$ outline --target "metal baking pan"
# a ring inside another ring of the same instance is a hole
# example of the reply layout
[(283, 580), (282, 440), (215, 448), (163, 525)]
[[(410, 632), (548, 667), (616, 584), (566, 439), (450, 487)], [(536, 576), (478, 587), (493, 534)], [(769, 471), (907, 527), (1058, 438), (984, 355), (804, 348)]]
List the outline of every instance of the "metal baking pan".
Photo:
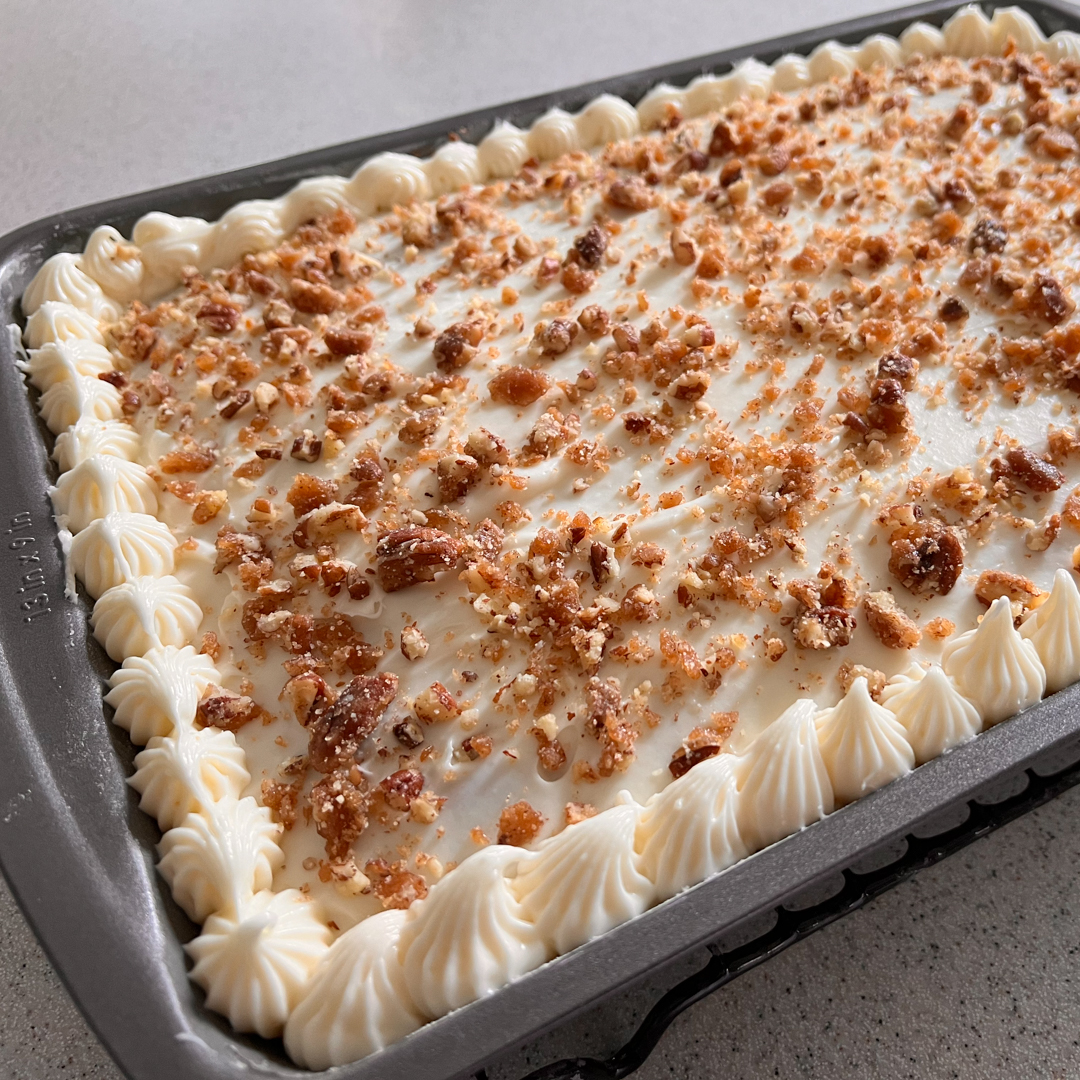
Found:
[[(46, 489), (56, 475), (48, 457), (51, 442), (15, 365), (15, 341), (0, 333), (0, 427), (7, 440), (7, 466), (0, 474), (0, 732), (0, 864), (14, 894), (65, 984), (99, 1037), (131, 1080), (223, 1080), (311, 1076), (289, 1063), (279, 1042), (237, 1035), (222, 1018), (204, 1009), (202, 993), (188, 982), (182, 945), (197, 933), (154, 870), (157, 828), (126, 784), (135, 752), (125, 733), (108, 722), (101, 691), (112, 666), (87, 630), (88, 604), (66, 598), (60, 545)], [(867, 797), (485, 998), (425, 1027), (376, 1056), (330, 1071), (335, 1080), (449, 1080), (474, 1074), (500, 1055), (667, 964), (712, 944), (711, 963), (664, 998), (632, 1042), (607, 1062), (565, 1062), (541, 1071), (544, 1076), (623, 1076), (637, 1066), (673, 1015), (717, 986), (917, 869), (1080, 779), (1080, 683)], [(42, 261), (59, 250), (81, 250), (92, 228), (108, 222), (126, 231), (150, 209), (215, 218), (240, 199), (274, 197), (309, 175), (350, 172), (372, 154), (387, 150), (428, 154), (450, 131), (477, 142), (499, 117), (525, 126), (554, 104), (573, 110), (603, 91), (635, 101), (660, 80), (681, 85), (704, 71), (721, 72), (749, 54), (767, 62), (788, 51), (807, 53), (829, 37), (851, 43), (875, 32), (897, 34), (917, 18), (940, 24), (960, 5), (951, 0), (924, 4), (670, 65), (49, 217), (0, 239), (0, 307), (5, 323), (22, 324), (18, 297)], [(1046, 32), (1080, 28), (1080, 12), (1058, 0), (1020, 1)]]

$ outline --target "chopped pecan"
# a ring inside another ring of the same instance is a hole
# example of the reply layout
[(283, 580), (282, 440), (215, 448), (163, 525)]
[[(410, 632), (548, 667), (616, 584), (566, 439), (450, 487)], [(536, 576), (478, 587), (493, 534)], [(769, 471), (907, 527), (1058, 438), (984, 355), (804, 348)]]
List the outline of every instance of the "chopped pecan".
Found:
[(1035, 273), (1027, 292), (1027, 300), (1029, 308), (1033, 313), (1052, 325), (1056, 326), (1065, 320), (1075, 309), (1075, 305), (1055, 278), (1044, 272), (1039, 271)]
[(866, 422), (871, 430), (883, 431), (888, 435), (899, 434), (907, 429), (909, 422), (909, 412), (903, 387), (899, 381), (890, 378), (884, 379), (879, 378), (874, 381), (871, 388), (870, 403), (866, 415)]
[(321, 772), (328, 773), (348, 765), (367, 738), (372, 734), (385, 712), (397, 695), (398, 679), (396, 675), (383, 673), (378, 675), (362, 675), (354, 677), (330, 707), (316, 714), (309, 726), (309, 758), (313, 767)]
[(507, 405), (515, 405), (521, 408), (540, 400), (543, 395), (551, 389), (552, 381), (549, 376), (533, 367), (516, 366), (505, 368), (488, 383), (487, 388), (492, 400)]
[(385, 472), (376, 453), (369, 451), (364, 451), (356, 455), (348, 475), (357, 483), (348, 500), (356, 505), (365, 513), (369, 514), (378, 508), (382, 500)]
[(304, 429), (301, 435), (296, 437), (293, 442), (290, 454), (292, 458), (312, 463), (318, 460), (322, 453), (323, 441), (315, 436), (314, 432), (309, 429)]
[(289, 701), (298, 722), (306, 728), (314, 716), (325, 709), (333, 700), (333, 692), (319, 675), (310, 671), (290, 678), (281, 692), (281, 697)]
[(895, 380), (906, 392), (915, 389), (919, 368), (918, 361), (899, 352), (890, 352), (881, 357), (878, 366), (878, 380)]
[(450, 569), (457, 564), (461, 550), (460, 544), (446, 533), (434, 528), (410, 526), (392, 531), (381, 539), (377, 547), (379, 581), (386, 592), (394, 592), (422, 582), (432, 581), (437, 573)]
[(691, 770), (696, 764), (720, 754), (722, 750), (721, 745), (707, 744), (691, 749), (680, 747), (674, 754), (668, 767), (673, 778), (677, 779)]
[(575, 239), (574, 244), (574, 251), (581, 265), (589, 269), (596, 269), (601, 265), (609, 240), (608, 233), (598, 225), (593, 225), (587, 232)]
[(286, 496), (286, 500), (293, 508), (296, 518), (300, 519), (313, 510), (336, 500), (339, 487), (335, 481), (323, 479), (310, 474), (299, 473), (294, 479), (289, 491)]
[(1010, 485), (1021, 485), (1033, 491), (1046, 493), (1056, 490), (1064, 483), (1064, 475), (1057, 467), (1039, 457), (1025, 447), (1017, 446), (1007, 450), (1002, 458), (995, 458), (991, 463), (991, 478), (995, 484), (1000, 480), (1004, 480)]
[(234, 304), (210, 301), (206, 301), (201, 307), (197, 316), (199, 320), (205, 322), (210, 329), (219, 334), (225, 334), (231, 332), (237, 325), (242, 311)]
[(584, 308), (578, 316), (578, 323), (590, 336), (601, 337), (608, 333), (611, 324), (610, 315), (602, 306), (593, 304)]
[(414, 700), (413, 709), (417, 718), (426, 724), (440, 723), (460, 715), (461, 709), (451, 693), (441, 682), (435, 682), (418, 694)]
[(450, 503), (463, 498), (472, 486), (476, 484), (480, 478), (480, 466), (476, 459), (467, 454), (452, 454), (440, 459), (436, 469), (439, 491), (443, 502)]
[(391, 808), (401, 811), (407, 811), (412, 801), (418, 797), (423, 790), (424, 780), (422, 773), (414, 768), (404, 768), (393, 773), (378, 784), (377, 791)]
[(500, 815), (498, 826), (498, 843), (502, 844), (523, 847), (537, 838), (546, 820), (542, 814), (525, 801), (521, 801), (505, 808)]
[(613, 548), (599, 541), (595, 541), (591, 543), (589, 558), (591, 571), (594, 581), (598, 585), (603, 585), (619, 575), (619, 565)]
[(329, 285), (313, 283), (300, 278), (290, 280), (289, 291), (290, 300), (297, 310), (310, 314), (330, 314), (340, 306), (343, 296)]
[(208, 470), (215, 464), (217, 456), (216, 451), (211, 448), (192, 443), (179, 450), (172, 451), (158, 459), (157, 467), (164, 474), (200, 473)]
[(948, 594), (956, 583), (964, 566), (964, 548), (956, 530), (933, 519), (919, 519), (895, 529), (889, 537), (891, 552), (888, 569), (912, 594), (922, 597)]
[(406, 910), (414, 901), (425, 898), (429, 889), (423, 878), (407, 869), (404, 861), (396, 862), (391, 866), (381, 859), (368, 861), (364, 867), (364, 873), (373, 883), (373, 892), (385, 908)]
[(506, 444), (503, 440), (486, 429), (481, 428), (470, 434), (466, 440), (465, 449), (466, 453), (472, 457), (484, 468), (489, 468), (493, 465), (509, 465), (509, 452)]
[(442, 409), (435, 407), (430, 407), (422, 410), (406, 418), (402, 423), (398, 433), (398, 438), (404, 443), (411, 445), (421, 445), (425, 443), (435, 435), (442, 421)]
[(850, 641), (856, 627), (856, 620), (850, 611), (836, 607), (817, 607), (806, 610), (796, 617), (792, 629), (797, 644), (803, 648), (817, 650), (846, 646)]
[(986, 570), (981, 573), (975, 585), (975, 595), (979, 602), (989, 607), (995, 600), (1003, 596), (1008, 598), (1012, 603), (1020, 605), (1021, 610), (1030, 607), (1033, 600), (1042, 594), (1036, 583), (1021, 575), (1001, 570)]
[(464, 367), (476, 356), (478, 347), (483, 338), (483, 326), (477, 322), (453, 324), (441, 333), (436, 339), (433, 346), (433, 354), (438, 368), (443, 371), (452, 371)]
[(363, 780), (358, 770), (337, 769), (318, 782), (310, 792), (309, 801), (318, 834), (324, 839), (327, 853), (332, 860), (343, 861), (349, 856), (352, 845), (368, 824), (368, 798)]
[(636, 756), (634, 746), (639, 732), (629, 721), (627, 705), (622, 698), (620, 681), (614, 677), (602, 681), (594, 675), (586, 686), (587, 728), (601, 743), (602, 750), (598, 771), (601, 776), (609, 776), (618, 771), (625, 771)]
[(921, 632), (917, 624), (897, 605), (893, 595), (886, 591), (868, 593), (863, 600), (863, 608), (867, 618), (867, 623), (874, 634), (886, 647), (896, 649), (911, 649), (918, 645), (921, 639)]
[(250, 697), (236, 693), (215, 685), (210, 685), (197, 707), (197, 719), (204, 726), (212, 726), (220, 729), (234, 732), (261, 714), (261, 710)]
[(969, 249), (974, 253), (996, 254), (1004, 251), (1008, 238), (1008, 233), (1002, 224), (990, 218), (980, 218), (973, 229), (969, 241)]
[(290, 830), (295, 823), (297, 806), (302, 787), (302, 782), (286, 784), (269, 779), (264, 779), (261, 784), (262, 803), (271, 811), (273, 820), (281, 824), (286, 831)]
[(410, 623), (402, 629), (400, 637), (400, 649), (404, 657), (412, 662), (423, 658), (428, 654), (429, 644), (426, 638), (416, 623)]
[(656, 197), (654, 193), (638, 175), (614, 180), (605, 192), (605, 199), (610, 205), (623, 209), (638, 211), (647, 209), (655, 205)]
[(327, 329), (324, 335), (325, 343), (332, 354), (336, 356), (362, 355), (370, 350), (374, 340), (370, 331), (362, 329), (354, 329), (347, 327), (337, 327)]
[(579, 329), (577, 323), (564, 319), (555, 319), (549, 323), (541, 322), (536, 325), (533, 338), (534, 345), (538, 347), (543, 355), (550, 357), (560, 355), (569, 349), (578, 335)]
[(394, 724), (392, 729), (396, 739), (404, 746), (410, 749), (415, 749), (423, 745), (424, 737), (422, 730), (413, 720), (405, 718)]

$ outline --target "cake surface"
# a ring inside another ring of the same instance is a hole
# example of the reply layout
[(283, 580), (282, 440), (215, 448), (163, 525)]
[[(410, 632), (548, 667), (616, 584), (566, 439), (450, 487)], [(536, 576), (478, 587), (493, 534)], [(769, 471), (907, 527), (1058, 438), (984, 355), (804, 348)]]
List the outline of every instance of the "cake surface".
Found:
[(1061, 37), (1053, 49), (1022, 16), (965, 9), (948, 27), (818, 53), (650, 94), (638, 108), (605, 97), (574, 118), (554, 110), (525, 134), (503, 125), (478, 149), (452, 141), (428, 163), (383, 154), (350, 180), (309, 181), (280, 204), (244, 204), (216, 225), (150, 214), (129, 242), (100, 229), (82, 256), (51, 259), (27, 292), (29, 368), (64, 471), (53, 495), (76, 573), (95, 600), (94, 632), (120, 667), (107, 700), (142, 750), (132, 782), (163, 828), (160, 870), (203, 933), (190, 945), (194, 978), (238, 1029), (284, 1036), (295, 1060), (315, 1068), (360, 1057), (567, 951), (1008, 718), (1080, 677), (1080, 597), (1072, 571), (1080, 519), (1076, 289), (1079, 68)]

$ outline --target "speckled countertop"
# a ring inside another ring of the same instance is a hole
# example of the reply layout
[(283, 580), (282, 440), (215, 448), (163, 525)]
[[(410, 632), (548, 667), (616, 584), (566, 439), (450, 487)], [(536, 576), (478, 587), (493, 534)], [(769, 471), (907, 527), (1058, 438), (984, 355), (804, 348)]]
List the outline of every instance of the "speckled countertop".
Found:
[[(6, 58), (0, 74), (0, 233), (56, 210), (346, 140), (893, 6), (880, 0), (665, 0), (534, 0), (530, 3), (337, 0), (252, 0), (121, 3), (0, 0), (0, 35)], [(1062, 1080), (1080, 1075), (1080, 795), (1075, 790), (930, 870), (734, 982), (679, 1018), (638, 1076), (735, 1079), (765, 1077), (1003, 1080), (1016, 1077)], [(0, 883), (0, 1079), (5, 1080), (118, 1080), (120, 1074), (76, 1011), (6, 890)], [(490, 1070), (491, 1080), (512, 1080), (551, 1057), (608, 1051), (624, 1040), (656, 997), (686, 969), (676, 969), (603, 1005)]]

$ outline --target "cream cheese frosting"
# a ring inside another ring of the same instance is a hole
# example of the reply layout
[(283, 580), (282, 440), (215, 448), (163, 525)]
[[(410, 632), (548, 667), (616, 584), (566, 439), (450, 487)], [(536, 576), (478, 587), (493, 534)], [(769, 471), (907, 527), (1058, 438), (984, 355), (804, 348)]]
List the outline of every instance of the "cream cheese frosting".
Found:
[(870, 694), (866, 677), (857, 677), (839, 705), (820, 713), (817, 719), (820, 752), (828, 772), (836, 802), (842, 804), (855, 800), (911, 771), (915, 763), (914, 754), (903, 726), (889, 710), (874, 702)]
[(1059, 568), (1055, 574), (1053, 586), (1047, 600), (1026, 618), (1020, 628), (1020, 634), (1035, 647), (1046, 673), (1046, 693), (1053, 693), (1080, 679), (1080, 593), (1069, 571)]
[(548, 954), (537, 928), (526, 916), (523, 906), (514, 896), (507, 876), (522, 858), (522, 851), (516, 847), (493, 845), (476, 852), (429, 892), (429, 896), (413, 904), (401, 929), (398, 950), (408, 992), (418, 1011), (428, 1019), (440, 1016), (491, 993), (543, 962)]
[(977, 628), (968, 631), (947, 644), (943, 656), (944, 672), (954, 679), (959, 690), (978, 710), (986, 726), (993, 725), (1031, 706), (1041, 698), (1046, 688), (1046, 673), (1034, 644), (1020, 635), (1013, 625), (1013, 612), (1008, 598), (1002, 597), (995, 600)]
[(384, 1048), (423, 1025), (424, 1019), (412, 1004), (398, 957), (398, 944), (406, 912), (390, 909), (365, 919), (337, 939), (320, 962), (301, 1001), (291, 1013), (284, 1032), (285, 1046), (292, 1060), (314, 1071), (349, 1063)]
[(522, 912), (554, 954), (563, 954), (643, 912), (655, 901), (655, 884), (644, 872), (634, 843), (642, 808), (627, 797), (622, 803), (566, 829), (543, 843), (534, 853), (522, 859), (510, 887), (522, 905)]
[(256, 893), (234, 916), (210, 914), (201, 934), (184, 947), (194, 963), (189, 977), (207, 992), (207, 1006), (226, 1016), (237, 1031), (251, 1031), (268, 1038), (280, 1035), (290, 1014), (304, 993), (313, 972), (330, 945), (331, 932), (317, 916), (315, 905), (297, 890), (263, 891)]
[(738, 823), (740, 832), (750, 850), (755, 851), (807, 826), (834, 810), (834, 795), (828, 771), (823, 758), (816, 721), (816, 708), (813, 700), (801, 699), (793, 704), (752, 743), (738, 764)]
[(658, 899), (666, 899), (714, 875), (748, 855), (749, 851), (739, 831), (737, 816), (737, 758), (729, 754), (719, 754), (700, 763), (650, 798), (642, 814), (635, 837), (635, 847), (640, 853), (643, 873), (657, 888)]
[[(407, 155), (379, 155), (350, 178), (312, 178), (277, 200), (239, 203), (218, 222), (148, 214), (136, 225), (130, 242), (106, 225), (92, 235), (81, 256), (67, 252), (48, 261), (23, 295), (33, 383), (64, 474), (52, 495), (59, 517), (73, 532), (71, 560), (90, 593), (100, 595), (92, 623), (112, 658), (123, 661), (108, 697), (117, 722), (146, 746), (131, 782), (163, 829), (161, 871), (185, 911), (207, 921), (192, 947), (193, 977), (237, 1029), (275, 1035), (284, 1030), (293, 1059), (316, 1069), (374, 1051), (431, 1018), (494, 991), (556, 953), (575, 946), (974, 735), (1077, 678), (1078, 591), (1068, 571), (1060, 570), (1049, 597), (1013, 627), (1019, 593), (1036, 598), (1048, 581), (1041, 565), (1030, 570), (1037, 583), (991, 601), (979, 627), (940, 646), (923, 632), (920, 662), (873, 690), (863, 674), (849, 681), (846, 696), (822, 713), (811, 699), (792, 702), (794, 679), (782, 658), (773, 688), (757, 691), (733, 733), (700, 707), (703, 668), (669, 640), (661, 658), (645, 662), (636, 694), (617, 705), (644, 720), (662, 706), (656, 689), (676, 666), (687, 681), (684, 697), (665, 682), (664, 713), (676, 708), (699, 725), (692, 734), (657, 727), (657, 746), (677, 748), (666, 787), (654, 768), (593, 781), (601, 810), (541, 841), (534, 851), (498, 844), (428, 856), (424, 872), (433, 883), (408, 912), (373, 914), (366, 874), (338, 884), (312, 881), (317, 900), (303, 900), (301, 864), (318, 864), (321, 845), (299, 823), (289, 831), (254, 797), (281, 778), (267, 764), (293, 748), (275, 744), (281, 722), (239, 728), (238, 735), (204, 724), (199, 712), (206, 695), (229, 694), (274, 708), (257, 669), (211, 653), (241, 636), (246, 600), (228, 573), (216, 574), (211, 532), (192, 530), (182, 470), (177, 482), (156, 468), (172, 447), (168, 431), (135, 431), (130, 397), (121, 397), (126, 377), (142, 362), (116, 348), (116, 337), (105, 328), (130, 300), (154, 301), (176, 287), (188, 266), (204, 274), (276, 247), (299, 225), (345, 207), (361, 215), (379, 215), (486, 179), (513, 177), (532, 156), (543, 161), (634, 137), (641, 130), (828, 81), (842, 85), (856, 69), (885, 71), (913, 57), (999, 55), (1014, 48), (1053, 60), (1080, 56), (1076, 35), (1061, 31), (1050, 39), (1019, 9), (997, 9), (992, 20), (976, 8), (961, 9), (944, 27), (910, 26), (898, 41), (876, 35), (855, 47), (826, 42), (809, 57), (784, 57), (770, 68), (749, 59), (725, 76), (704, 75), (685, 88), (658, 86), (635, 108), (616, 98), (599, 98), (575, 115), (553, 109), (526, 131), (500, 124), (478, 147), (450, 141), (425, 162)], [(389, 634), (388, 666), (404, 681), (401, 705), (429, 739), (448, 772), (461, 775), (465, 790), (480, 791), (473, 754), (438, 730), (424, 727), (434, 706), (415, 682), (415, 657), (453, 628), (452, 605), (435, 603), (435, 587), (466, 603), (488, 628), (463, 646), (472, 656), (492, 632), (505, 632), (519, 616), (487, 594), (445, 585), (433, 587), (425, 644), (396, 637), (399, 618), (417, 622), (418, 604), (405, 594), (367, 595), (349, 613)], [(612, 523), (598, 529), (601, 561), (632, 576), (635, 604), (669, 585), (671, 566), (659, 571), (634, 546), (687, 536), (710, 515), (719, 522), (730, 485), (682, 492), (672, 504), (640, 516), (617, 541)], [(984, 433), (998, 423), (1032, 445), (1044, 437), (1048, 415), (1035, 405), (1012, 413), (994, 403), (959, 439), (930, 382), (912, 406), (935, 467), (960, 464), (985, 451)], [(535, 423), (541, 409), (560, 404), (577, 371), (602, 361), (597, 345), (581, 342), (562, 360), (544, 342), (511, 346), (507, 357), (525, 365), (540, 359), (554, 376), (534, 413), (491, 407), (495, 431)], [(418, 310), (392, 307), (394, 242), (376, 220), (365, 234), (358, 262), (371, 301), (385, 304), (402, 328), (400, 356), (409, 359)], [(594, 477), (589, 498), (623, 505), (636, 486), (678, 471), (674, 459), (637, 462), (638, 452), (608, 436), (620, 457)], [(235, 408), (236, 422), (212, 442), (212, 469), (235, 469), (234, 436), (278, 389), (222, 399), (214, 379), (200, 380), (194, 401), (198, 410)], [(1041, 540), (1030, 520), (1015, 525), (1019, 543), (968, 537), (973, 571), (979, 567), (1026, 566)], [(746, 620), (712, 658), (734, 664), (718, 699), (739, 699), (739, 668), (760, 663), (740, 641), (761, 641), (767, 658), (783, 638)], [(344, 514), (355, 537), (353, 557), (377, 540), (372, 523), (337, 501), (301, 524), (319, 542), (336, 537)], [(865, 472), (838, 494), (833, 516), (863, 539), (868, 508), (888, 501)], [(876, 600), (871, 618), (881, 620), (878, 642), (857, 636), (859, 655), (888, 670), (897, 657), (887, 639), (914, 635), (891, 606)], [(537, 515), (548, 492), (559, 513), (559, 491), (575, 478), (557, 455), (523, 471), (530, 488), (523, 500)], [(535, 710), (539, 745), (567, 742), (569, 769), (589, 764), (563, 719)], [(251, 480), (227, 478), (222, 486), (236, 521), (262, 522)], [(520, 785), (518, 759), (499, 753), (491, 761), (490, 804)], [(557, 787), (545, 776), (524, 785), (544, 830), (553, 828)], [(969, 588), (964, 598), (939, 598), (925, 612), (969, 627), (978, 609)], [(742, 286), (709, 312), (719, 338), (744, 332), (730, 309), (743, 303)], [(545, 690), (532, 671), (511, 671), (504, 687), (522, 708)], [(780, 215), (777, 235), (788, 246), (824, 242), (820, 232), (799, 234), (799, 214)], [(675, 218), (660, 217), (653, 250), (680, 251)], [(555, 252), (562, 239), (556, 228), (508, 215), (516, 230), (523, 222)], [(994, 125), (1021, 103), (992, 84)], [(415, 498), (434, 482), (425, 475), (390, 481)], [(679, 588), (709, 589), (708, 576), (685, 566)], [(543, 295), (522, 302), (551, 319), (565, 312)], [(702, 740), (709, 724), (731, 736), (726, 754)], [(704, 384), (695, 371), (669, 391), (672, 401)], [(761, 494), (759, 510), (765, 520), (784, 485)], [(410, 829), (440, 805), (419, 797)], [(823, 674), (798, 692), (831, 697)], [(675, 330), (692, 347), (701, 339), (693, 323)], [(845, 554), (824, 532), (820, 557)], [(468, 701), (457, 707), (463, 728), (476, 723)], [(1003, 331), (975, 313), (966, 328)], [(915, 99), (905, 115), (915, 124), (928, 106)], [(684, 283), (665, 303), (692, 304)], [(415, 409), (441, 407), (436, 386)], [(833, 430), (822, 443), (824, 453), (837, 452), (840, 436)], [(814, 620), (802, 627), (804, 648), (814, 649)], [(612, 712), (595, 711), (591, 723), (623, 722)], [(522, 542), (536, 545), (539, 524), (524, 527)], [(822, 673), (838, 667), (832, 653), (820, 656)], [(885, 572), (866, 555), (867, 578)], [(296, 578), (321, 564), (297, 562)], [(660, 257), (674, 283), (680, 270)], [(454, 825), (453, 799), (441, 819)]]
[(976, 707), (958, 691), (955, 684), (938, 664), (932, 664), (928, 670), (915, 663), (908, 670), (892, 677), (881, 693), (882, 704), (895, 715), (904, 730), (914, 752), (916, 764), (921, 764), (974, 737), (982, 729), (982, 720)]

